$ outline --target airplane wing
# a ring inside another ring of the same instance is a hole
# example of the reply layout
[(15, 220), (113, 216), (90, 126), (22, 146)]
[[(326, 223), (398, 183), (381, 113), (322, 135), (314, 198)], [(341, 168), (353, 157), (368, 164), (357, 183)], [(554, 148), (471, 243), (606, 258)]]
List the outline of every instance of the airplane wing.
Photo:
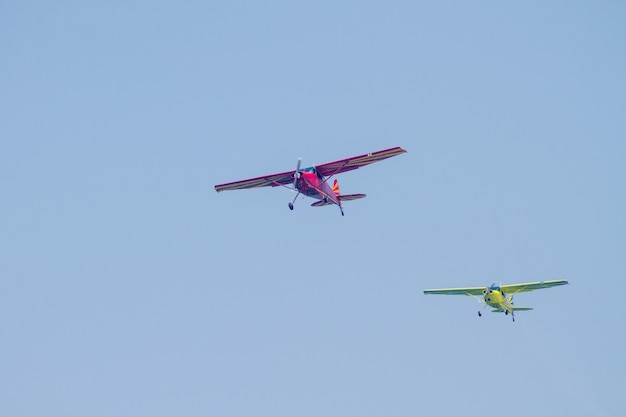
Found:
[[(568, 284), (567, 280), (552, 280), (548, 281), (532, 282), (519, 284), (501, 285), (498, 288), (507, 294), (522, 292), (526, 292), (538, 289), (547, 288)], [(467, 287), (465, 288), (454, 288), (432, 289), (424, 290), (424, 294), (462, 295), (477, 296), (483, 295), (483, 291), (489, 287)]]
[(452, 288), (434, 289), (430, 289), (424, 290), (424, 294), (429, 294), (452, 295), (459, 295), (478, 296), (483, 295), (483, 291), (487, 289), (487, 287), (466, 287), (462, 288)]
[(533, 282), (526, 283), (506, 285), (500, 285), (501, 290), (508, 294), (522, 292), (526, 292), (546, 288), (568, 284), (568, 281), (564, 280), (551, 280), (547, 281)]
[(325, 177), (331, 176), (340, 173), (360, 168), (360, 167), (392, 157), (406, 152), (406, 150), (401, 147), (395, 147), (388, 149), (379, 151), (358, 156), (348, 158), (324, 164), (316, 166), (316, 169), (319, 174)]
[(274, 174), (252, 178), (228, 183), (215, 185), (215, 190), (219, 192), (227, 190), (234, 190), (256, 188), (268, 186), (274, 186), (287, 185), (293, 183), (295, 170)]

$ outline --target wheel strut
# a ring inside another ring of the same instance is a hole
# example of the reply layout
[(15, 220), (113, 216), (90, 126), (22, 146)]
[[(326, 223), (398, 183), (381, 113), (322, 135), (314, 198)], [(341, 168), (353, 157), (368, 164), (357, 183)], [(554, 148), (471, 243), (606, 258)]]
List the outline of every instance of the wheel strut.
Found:
[(298, 192), (294, 198), (292, 202), (288, 203), (289, 209), (292, 210), (294, 209), (294, 204), (296, 200), (300, 194), (300, 192)]

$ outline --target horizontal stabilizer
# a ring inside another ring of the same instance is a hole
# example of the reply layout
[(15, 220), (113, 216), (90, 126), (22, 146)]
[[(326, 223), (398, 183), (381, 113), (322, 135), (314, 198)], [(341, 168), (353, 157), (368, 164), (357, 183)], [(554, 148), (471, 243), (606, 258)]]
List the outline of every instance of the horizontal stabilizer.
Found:
[[(338, 197), (341, 202), (345, 201), (349, 201), (359, 199), (366, 197), (366, 195), (364, 194), (350, 194), (346, 195), (339, 195)], [(320, 200), (311, 204), (312, 207), (319, 207), (334, 204), (334, 203), (329, 200)]]
[[(520, 307), (514, 306), (513, 309), (515, 311), (526, 311), (533, 310), (533, 308), (529, 307)], [(499, 308), (495, 308), (490, 311), (495, 312), (502, 313), (506, 311), (504, 310)]]
[(320, 207), (333, 204), (333, 203), (329, 201), (329, 202), (323, 200), (319, 200), (311, 204), (312, 207)]
[(359, 199), (366, 197), (366, 194), (349, 194), (345, 195), (340, 195), (338, 196), (341, 201), (349, 201)]

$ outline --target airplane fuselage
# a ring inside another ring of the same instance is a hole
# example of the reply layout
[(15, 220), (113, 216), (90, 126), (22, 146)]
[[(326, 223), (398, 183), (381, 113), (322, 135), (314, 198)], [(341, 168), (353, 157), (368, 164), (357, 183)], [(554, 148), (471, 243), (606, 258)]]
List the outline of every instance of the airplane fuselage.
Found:
[(320, 176), (316, 172), (307, 170), (300, 171), (299, 177), (296, 182), (296, 188), (303, 195), (338, 205), (340, 205), (339, 199), (336, 195), (326, 179)]
[(493, 308), (502, 310), (508, 314), (514, 312), (514, 307), (512, 303), (512, 298), (506, 295), (504, 292), (499, 289), (491, 287), (492, 288), (487, 288), (484, 292), (484, 300), (486, 304)]

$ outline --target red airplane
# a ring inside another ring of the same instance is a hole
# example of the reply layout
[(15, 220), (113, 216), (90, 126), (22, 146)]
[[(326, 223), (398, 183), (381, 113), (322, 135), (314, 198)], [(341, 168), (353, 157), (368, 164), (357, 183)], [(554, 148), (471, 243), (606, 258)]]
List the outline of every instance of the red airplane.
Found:
[(296, 197), (288, 205), (292, 211), (295, 201), (300, 194), (320, 200), (313, 203), (312, 207), (317, 207), (334, 204), (339, 207), (343, 216), (342, 202), (363, 198), (366, 194), (350, 194), (344, 195), (340, 194), (339, 185), (335, 178), (332, 188), (328, 183), (331, 177), (340, 173), (353, 170), (406, 152), (401, 146), (379, 151), (307, 168), (300, 170), (301, 159), (298, 159), (296, 170), (274, 174), (228, 183), (216, 185), (214, 189), (218, 192), (229, 190), (233, 190), (255, 188), (269, 186), (280, 186), (297, 191)]

